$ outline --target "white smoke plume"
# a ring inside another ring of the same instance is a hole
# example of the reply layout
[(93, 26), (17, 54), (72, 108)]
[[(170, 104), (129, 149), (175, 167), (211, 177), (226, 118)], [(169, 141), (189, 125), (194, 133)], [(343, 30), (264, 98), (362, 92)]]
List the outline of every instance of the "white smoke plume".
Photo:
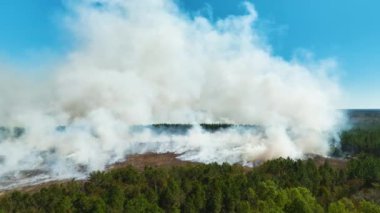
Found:
[[(173, 152), (181, 154), (180, 158), (191, 161), (240, 163), (282, 157), (301, 158), (307, 153), (328, 154), (329, 140), (337, 132), (343, 116), (336, 110), (339, 99), (339, 86), (326, 74), (330, 66), (325, 62), (310, 64), (286, 60), (272, 55), (269, 46), (260, 37), (254, 27), (257, 15), (253, 5), (246, 3), (247, 14), (239, 16), (232, 16), (212, 22), (201, 16), (193, 17), (183, 12), (171, 0), (85, 0), (67, 5), (71, 13), (64, 19), (78, 45), (51, 72), (49, 77), (31, 79), (21, 74), (13, 75), (5, 71), (0, 72), (0, 124), (11, 128), (7, 134), (17, 135), (17, 126), (25, 129), (20, 137), (2, 137), (0, 144), (0, 176), (2, 187), (6, 187), (25, 170), (45, 171), (40, 178), (52, 179), (74, 177), (81, 177), (94, 170), (103, 169), (109, 164), (125, 159), (130, 154), (148, 152)], [(163, 123), (190, 123), (196, 126), (185, 134), (157, 134), (150, 130), (132, 131), (130, 126)], [(195, 124), (215, 122), (258, 125), (263, 130), (238, 128), (215, 132), (206, 132)]]

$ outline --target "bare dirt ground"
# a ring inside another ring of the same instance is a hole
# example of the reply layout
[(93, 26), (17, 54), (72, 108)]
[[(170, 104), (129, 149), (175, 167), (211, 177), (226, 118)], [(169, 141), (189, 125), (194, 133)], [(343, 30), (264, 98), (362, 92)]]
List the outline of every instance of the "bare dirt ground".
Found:
[(183, 161), (179, 159), (177, 159), (178, 155), (173, 153), (164, 153), (160, 154), (154, 153), (145, 153), (147, 154), (132, 155), (127, 157), (126, 161), (114, 164), (107, 168), (108, 169), (110, 170), (120, 168), (131, 165), (131, 166), (136, 167), (136, 168), (141, 170), (148, 166), (155, 167), (165, 167), (180, 166), (185, 165), (196, 164), (198, 163), (187, 161)]

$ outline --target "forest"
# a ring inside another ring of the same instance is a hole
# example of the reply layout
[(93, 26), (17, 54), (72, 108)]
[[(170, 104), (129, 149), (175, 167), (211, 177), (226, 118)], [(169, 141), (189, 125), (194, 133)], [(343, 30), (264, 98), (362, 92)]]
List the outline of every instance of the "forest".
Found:
[(96, 172), (91, 174), (87, 181), (72, 181), (65, 183), (53, 185), (33, 193), (15, 191), (0, 198), (0, 205), (2, 212), (332, 212), (380, 212), (379, 200), (380, 160), (374, 157), (360, 156), (350, 161), (345, 169), (335, 169), (327, 163), (319, 166), (311, 159), (304, 161), (300, 160), (280, 159), (265, 162), (261, 166), (250, 169), (239, 165), (217, 164), (206, 165), (202, 164), (168, 168), (159, 168), (147, 167), (142, 172), (130, 166), (106, 172)]
[[(350, 212), (380, 212), (380, 126), (364, 127), (358, 126), (341, 133), (341, 147), (338, 147), (343, 157), (337, 160), (337, 164), (328, 160), (318, 161), (312, 158), (306, 160), (278, 159), (267, 161), (253, 168), (245, 167), (240, 165), (194, 164), (170, 167), (147, 167), (140, 169), (130, 166), (119, 168), (104, 172), (93, 172), (86, 181), (78, 181), (74, 180), (50, 185), (34, 191), (15, 191), (7, 193), (0, 197), (0, 212), (176, 212), (308, 212), (326, 212), (331, 213)], [(217, 127), (207, 126), (211, 131), (230, 126), (221, 125)], [(168, 125), (163, 128), (172, 128)]]

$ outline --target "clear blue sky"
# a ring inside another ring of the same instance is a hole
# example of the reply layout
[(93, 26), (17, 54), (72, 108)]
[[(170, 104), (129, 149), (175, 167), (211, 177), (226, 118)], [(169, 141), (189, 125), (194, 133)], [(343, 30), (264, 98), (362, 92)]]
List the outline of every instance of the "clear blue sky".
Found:
[[(376, 0), (271, 0), (251, 0), (254, 4), (259, 15), (257, 26), (266, 36), (276, 55), (289, 59), (300, 49), (305, 49), (314, 53), (316, 59), (332, 57), (336, 59), (342, 70), (340, 74), (343, 89), (348, 96), (345, 107), (356, 108), (380, 108), (380, 59), (380, 24), (376, 23), (380, 20), (380, 1)], [(0, 60), (6, 60), (20, 64), (41, 63), (45, 60), (44, 56), (59, 55), (70, 47), (70, 40), (58, 23), (60, 14), (64, 13), (64, 8), (61, 0), (0, 0)], [(188, 11), (197, 11), (210, 5), (213, 9), (213, 18), (223, 17), (229, 14), (239, 14), (245, 11), (238, 0), (176, 0), (181, 3), (181, 7)]]

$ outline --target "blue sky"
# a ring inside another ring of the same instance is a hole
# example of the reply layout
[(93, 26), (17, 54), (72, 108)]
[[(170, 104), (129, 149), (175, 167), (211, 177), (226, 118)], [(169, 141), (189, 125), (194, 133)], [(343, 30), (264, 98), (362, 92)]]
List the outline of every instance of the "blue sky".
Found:
[[(341, 83), (347, 97), (344, 107), (353, 108), (380, 108), (380, 63), (380, 41), (380, 27), (377, 23), (380, 19), (380, 14), (377, 10), (380, 6), (380, 0), (317, 0), (252, 0), (259, 15), (257, 26), (267, 38), (268, 42), (272, 47), (274, 54), (290, 60), (299, 50), (306, 50), (314, 53), (315, 59), (333, 58), (340, 64), (339, 74)], [(27, 66), (31, 63), (40, 64), (48, 57), (57, 56), (64, 53), (70, 46), (70, 41), (59, 23), (60, 14), (64, 13), (64, 8), (61, 0), (0, 0), (0, 59)], [(231, 14), (239, 14), (245, 11), (238, 0), (178, 0), (184, 10), (194, 12), (206, 7), (211, 7), (215, 19)]]

